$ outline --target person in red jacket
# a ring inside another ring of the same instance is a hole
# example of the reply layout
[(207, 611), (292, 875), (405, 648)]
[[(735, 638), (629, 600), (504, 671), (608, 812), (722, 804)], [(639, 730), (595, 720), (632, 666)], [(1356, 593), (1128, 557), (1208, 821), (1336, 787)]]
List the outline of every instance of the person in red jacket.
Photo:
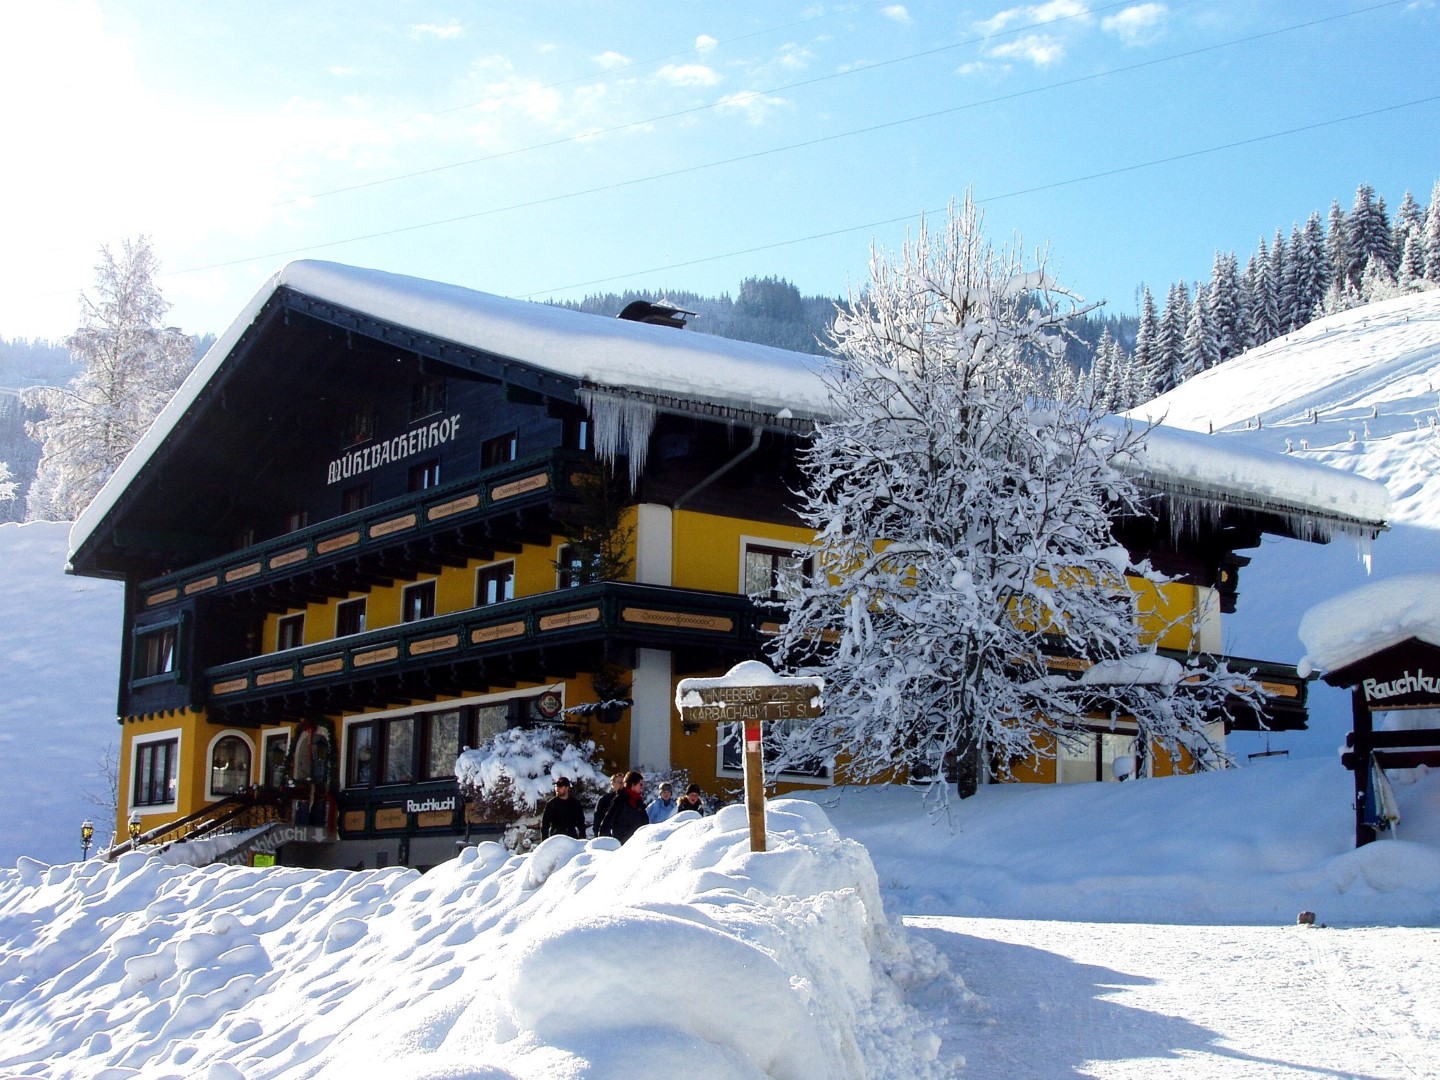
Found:
[(601, 834), (616, 837), (622, 844), (626, 842), (639, 827), (648, 824), (643, 788), (643, 776), (639, 772), (631, 771), (625, 775), (623, 787), (610, 804), (601, 823)]

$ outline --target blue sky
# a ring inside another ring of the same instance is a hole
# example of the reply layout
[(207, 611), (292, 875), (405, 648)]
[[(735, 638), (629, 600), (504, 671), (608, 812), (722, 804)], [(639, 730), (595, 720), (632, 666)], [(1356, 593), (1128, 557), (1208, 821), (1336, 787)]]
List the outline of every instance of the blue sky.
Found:
[(1424, 204), (1440, 171), (1440, 9), (1433, 0), (1272, 0), (1112, 3), (1055, 0), (1037, 5), (713, 0), (690, 2), (230, 2), (48, 0), (0, 5), (0, 137), (10, 166), (0, 172), (0, 336), (62, 336), (75, 327), (77, 293), (90, 285), (99, 245), (142, 233), (152, 237), (173, 322), (191, 332), (221, 331), (268, 276), (291, 258), (331, 259), (536, 299), (618, 290), (733, 292), (745, 276), (781, 275), (807, 293), (837, 295), (864, 279), (871, 242), (895, 248), (923, 212), (938, 213), (970, 187), (995, 237), (1048, 248), (1061, 283), (1120, 312), (1134, 312), (1136, 287), (1208, 275), (1215, 247), (1250, 253), (1258, 240), (1370, 182), (1393, 209), (1407, 188)]

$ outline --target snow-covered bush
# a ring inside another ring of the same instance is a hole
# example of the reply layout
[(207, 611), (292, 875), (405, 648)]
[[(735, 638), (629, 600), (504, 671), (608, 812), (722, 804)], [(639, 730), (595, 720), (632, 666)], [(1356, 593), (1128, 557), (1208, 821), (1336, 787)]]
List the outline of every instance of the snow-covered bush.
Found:
[(508, 825), (504, 843), (512, 850), (523, 851), (533, 845), (540, 814), (546, 800), (552, 796), (554, 779), (562, 774), (572, 781), (572, 796), (588, 808), (610, 784), (593, 741), (575, 741), (565, 729), (554, 725), (502, 730), (479, 749), (465, 749), (456, 761), (455, 773), (462, 795), (470, 802), (475, 819)]

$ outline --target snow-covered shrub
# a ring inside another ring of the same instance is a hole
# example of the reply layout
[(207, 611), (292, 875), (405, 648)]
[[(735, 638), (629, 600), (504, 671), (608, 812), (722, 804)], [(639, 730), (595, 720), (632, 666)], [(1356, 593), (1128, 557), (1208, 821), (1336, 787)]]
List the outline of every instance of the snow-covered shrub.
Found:
[(535, 843), (540, 813), (553, 792), (554, 778), (563, 775), (572, 781), (571, 797), (579, 799), (588, 809), (610, 784), (593, 741), (575, 741), (565, 729), (554, 725), (511, 729), (499, 732), (480, 748), (464, 750), (456, 761), (455, 774), (462, 794), (472, 806), (472, 818), (507, 825), (504, 843), (512, 850), (525, 851)]

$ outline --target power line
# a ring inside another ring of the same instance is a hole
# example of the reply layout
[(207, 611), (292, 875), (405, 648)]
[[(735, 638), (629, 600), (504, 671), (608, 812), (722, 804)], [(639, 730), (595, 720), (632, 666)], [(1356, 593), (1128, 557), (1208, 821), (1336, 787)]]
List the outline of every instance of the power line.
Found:
[(1403, 0), (1386, 0), (1377, 4), (1187, 50), (1126, 65), (911, 116), (747, 153), (559, 194), (381, 230), (175, 270), (164, 276), (177, 276), (284, 257), (455, 224), (517, 210), (528, 209), (679, 176), (863, 135), (1109, 78), (1285, 34), (1407, 2)]
[[(963, 47), (1046, 27), (1132, 4), (1134, 0), (1117, 0), (1112, 3), (1014, 27), (1001, 32), (984, 35), (921, 51), (904, 55), (761, 90), (745, 91), (733, 97), (603, 128), (485, 155), (392, 175), (277, 202), (270, 205), (278, 207), (371, 188), (515, 156), (537, 150), (547, 149), (700, 113), (768, 95), (806, 87), (858, 74), (868, 73), (893, 65), (936, 55)], [(591, 77), (580, 76), (540, 88), (547, 89)], [(1408, 0), (1386, 0), (1377, 7), (1391, 6)], [(442, 112), (459, 111), (474, 105), (452, 107)]]
[[(986, 204), (1127, 173), (1320, 129), (1424, 104), (1440, 101), (1440, 94), (1257, 136), (1058, 181), (1029, 187), (973, 200), (978, 204)], [(914, 220), (914, 213), (898, 216), (704, 257), (678, 262), (668, 262), (664, 265), (552, 288), (517, 294), (517, 298), (529, 298), (619, 281), (634, 277), (714, 262)], [(944, 213), (944, 207), (919, 212), (923, 214)]]

